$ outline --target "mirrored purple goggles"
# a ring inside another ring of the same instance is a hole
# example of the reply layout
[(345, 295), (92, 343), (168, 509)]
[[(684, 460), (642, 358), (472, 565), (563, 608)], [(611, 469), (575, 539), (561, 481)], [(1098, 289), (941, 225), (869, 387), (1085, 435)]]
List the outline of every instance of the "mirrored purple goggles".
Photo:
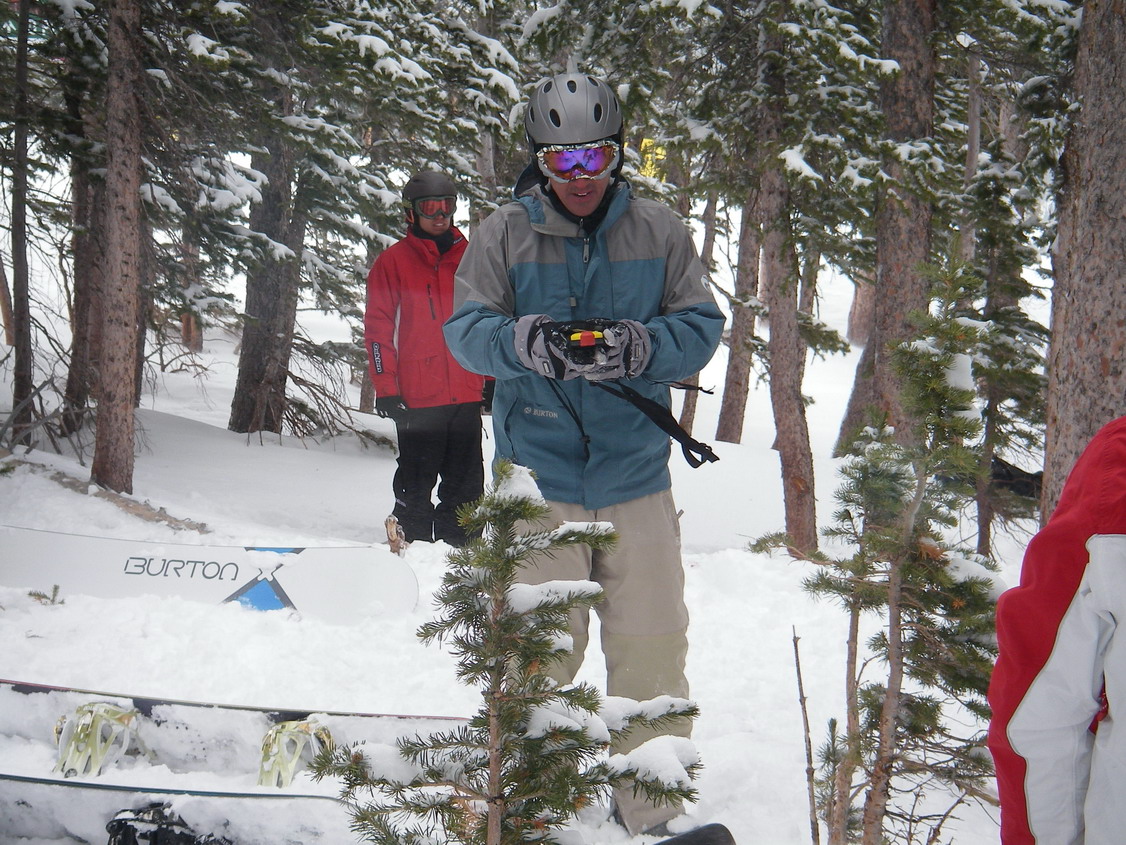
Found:
[(552, 145), (541, 148), (536, 154), (539, 167), (544, 175), (558, 182), (565, 182), (581, 179), (604, 179), (620, 160), (620, 145), (611, 139), (580, 145)]

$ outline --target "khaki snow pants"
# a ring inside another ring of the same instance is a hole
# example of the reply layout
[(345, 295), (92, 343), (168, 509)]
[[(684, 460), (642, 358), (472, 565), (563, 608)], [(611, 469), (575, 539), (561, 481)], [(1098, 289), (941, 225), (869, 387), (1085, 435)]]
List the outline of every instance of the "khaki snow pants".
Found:
[[(599, 584), (606, 596), (595, 608), (601, 624), (601, 644), (607, 672), (606, 694), (644, 701), (663, 694), (687, 699), (689, 690), (685, 672), (688, 614), (684, 601), (684, 572), (681, 558), (679, 520), (670, 489), (592, 512), (577, 504), (550, 502), (552, 527), (564, 522), (611, 522), (620, 539), (610, 552), (594, 552), (585, 545), (575, 545), (529, 563), (517, 577), (523, 583), (536, 584), (552, 580), (590, 580)], [(681, 805), (655, 806), (627, 789), (615, 790), (614, 799), (619, 814), (632, 836), (682, 813)], [(572, 683), (582, 663), (589, 640), (589, 614), (577, 610), (570, 621), (574, 645), (571, 655), (556, 665), (552, 675), (560, 683)], [(637, 728), (610, 749), (613, 754), (629, 752), (660, 732)], [(663, 733), (688, 737), (692, 722), (684, 718)]]

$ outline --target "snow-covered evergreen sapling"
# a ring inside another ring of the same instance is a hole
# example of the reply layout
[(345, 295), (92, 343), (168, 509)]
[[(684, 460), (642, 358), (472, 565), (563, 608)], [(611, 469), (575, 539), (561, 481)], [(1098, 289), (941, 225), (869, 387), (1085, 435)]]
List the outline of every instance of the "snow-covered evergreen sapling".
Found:
[[(831, 719), (828, 740), (822, 749), (819, 797), (831, 844), (938, 841), (943, 824), (964, 801), (989, 801), (988, 781), (993, 769), (984, 748), (985, 694), (995, 652), (993, 615), (997, 591), (991, 562), (958, 545), (959, 516), (972, 496), (981, 423), (974, 401), (973, 365), (989, 326), (961, 315), (968, 277), (955, 266), (932, 272), (934, 299), (930, 313), (913, 315), (918, 333), (893, 351), (903, 404), (913, 424), (906, 437), (877, 421), (860, 435), (842, 468), (834, 524), (821, 533), (842, 553), (809, 555), (818, 568), (803, 584), (810, 594), (839, 602), (848, 614), (844, 724)], [(877, 630), (867, 643), (868, 653), (883, 661), (884, 677), (867, 679), (878, 664), (864, 656), (863, 616), (876, 617)], [(753, 550), (783, 547), (796, 553), (783, 534), (758, 540)]]
[(587, 581), (555, 581), (533, 586), (517, 583), (518, 570), (528, 560), (581, 542), (595, 549), (609, 549), (617, 540), (609, 523), (566, 523), (556, 529), (539, 529), (550, 513), (528, 469), (504, 463), (497, 466), (494, 484), (479, 501), (461, 510), (459, 521), (475, 539), (449, 555), (449, 566), (436, 597), (440, 616), (418, 630), (422, 641), (446, 643), (458, 659), (457, 678), (482, 690), (482, 706), (467, 725), (452, 731), (399, 741), (398, 753), (369, 758), (357, 748), (339, 748), (320, 757), (314, 766), (315, 775), (342, 778), (342, 797), (351, 807), (354, 830), (379, 845), (416, 845), (453, 842), (481, 845), (551, 841), (580, 809), (607, 795), (612, 787), (633, 786), (656, 802), (694, 799), (691, 783), (700, 765), (693, 743), (680, 737), (660, 736), (626, 755), (606, 756), (611, 742), (635, 727), (664, 727), (676, 719), (696, 716), (696, 706), (687, 700), (662, 697), (645, 703), (616, 698), (604, 701), (591, 685), (560, 686), (547, 674), (553, 664), (572, 649), (568, 620), (573, 609), (592, 607), (603, 596), (597, 584)]

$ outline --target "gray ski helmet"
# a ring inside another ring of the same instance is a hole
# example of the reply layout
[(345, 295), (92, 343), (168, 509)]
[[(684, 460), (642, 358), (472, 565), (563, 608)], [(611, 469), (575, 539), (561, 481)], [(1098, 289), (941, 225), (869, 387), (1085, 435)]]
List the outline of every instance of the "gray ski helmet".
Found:
[(441, 172), (426, 170), (417, 173), (407, 182), (402, 191), (403, 205), (409, 208), (415, 200), (425, 197), (457, 196), (458, 192), (456, 184), (447, 176)]
[(583, 73), (563, 73), (538, 82), (530, 97), (525, 112), (525, 130), (533, 145), (580, 144), (618, 136), (622, 128), (622, 118), (618, 100), (614, 92), (604, 81)]

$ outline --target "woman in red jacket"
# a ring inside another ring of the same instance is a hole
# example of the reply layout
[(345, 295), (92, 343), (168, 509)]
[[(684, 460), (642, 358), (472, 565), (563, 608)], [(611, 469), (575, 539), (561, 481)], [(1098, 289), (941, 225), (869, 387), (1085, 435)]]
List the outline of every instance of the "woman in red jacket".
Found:
[(1004, 592), (997, 607), (998, 660), (988, 691), (993, 716), (988, 737), (996, 768), (1001, 809), (1001, 842), (1005, 845), (1115, 845), (1126, 841), (1126, 733), (1118, 728), (1120, 702), (1126, 698), (1126, 650), (1116, 627), (1126, 613), (1126, 421), (1123, 416), (1105, 425), (1085, 448), (1067, 479), (1054, 512), (1026, 549), (1019, 586)]
[[(393, 483), (395, 505), (387, 526), (392, 547), (415, 540), (441, 540), (460, 547), (467, 539), (456, 518), (456, 508), (481, 496), (483, 489), (483, 462), (481, 444), (481, 412), (483, 377), (464, 370), (448, 352), (441, 327), (453, 310), (453, 277), (468, 242), (451, 222), (457, 194), (456, 185), (442, 173), (423, 170), (408, 181), (402, 193), (408, 230), (406, 236), (379, 255), (368, 276), (365, 338), (378, 413), (395, 421), (399, 448), (398, 466)], [(431, 499), (437, 481), (437, 506)]]

